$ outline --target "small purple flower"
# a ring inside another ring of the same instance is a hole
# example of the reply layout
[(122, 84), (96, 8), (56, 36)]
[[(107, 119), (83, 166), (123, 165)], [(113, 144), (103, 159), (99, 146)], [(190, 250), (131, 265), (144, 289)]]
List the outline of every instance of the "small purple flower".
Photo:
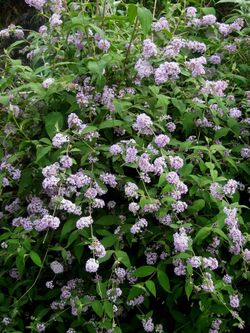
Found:
[(52, 145), (56, 148), (61, 148), (64, 144), (69, 142), (69, 138), (68, 136), (61, 133), (57, 133), (52, 139)]
[(200, 257), (196, 256), (191, 257), (193, 258), (188, 259), (188, 261), (191, 265), (193, 268), (199, 268), (201, 265), (201, 261)]
[(232, 196), (236, 191), (238, 186), (238, 182), (232, 179), (231, 179), (224, 185), (223, 190), (224, 194), (230, 196)]
[(170, 142), (170, 138), (166, 135), (162, 134), (158, 135), (154, 140), (154, 141), (159, 148), (163, 148), (164, 147)]
[(180, 233), (176, 232), (173, 236), (174, 240), (174, 246), (176, 251), (179, 252), (185, 252), (188, 248), (189, 238), (186, 234), (185, 230), (182, 227), (179, 232)]
[(152, 57), (157, 55), (157, 48), (155, 44), (149, 39), (145, 39), (143, 42), (143, 55), (145, 59), (148, 59)]
[(136, 121), (133, 125), (133, 127), (138, 133), (147, 135), (151, 135), (152, 133), (151, 126), (152, 128), (153, 123), (150, 117), (144, 113), (141, 114), (136, 117)]
[(44, 80), (42, 84), (42, 86), (46, 89), (48, 89), (50, 86), (51, 85), (55, 82), (55, 79), (51, 78), (48, 78)]
[(122, 147), (118, 144), (113, 144), (115, 145), (110, 146), (109, 151), (111, 154), (111, 155), (115, 156), (121, 154), (123, 151)]
[(227, 274), (223, 276), (223, 281), (228, 284), (231, 284), (232, 282), (232, 276), (231, 276)]
[(82, 230), (80, 229), (87, 228), (92, 224), (93, 224), (93, 220), (91, 216), (86, 216), (88, 217), (83, 217), (79, 219), (76, 223), (76, 225), (77, 229)]
[(91, 258), (89, 259), (88, 259), (85, 265), (85, 268), (86, 272), (93, 273), (97, 272), (98, 268), (99, 268), (99, 264), (98, 261), (94, 260), (96, 259)]
[(196, 16), (197, 10), (195, 7), (190, 7), (192, 6), (186, 8), (186, 15), (188, 18), (192, 18)]
[(135, 65), (135, 69), (137, 72), (138, 78), (141, 80), (146, 77), (149, 77), (152, 73), (153, 75), (153, 68), (151, 64), (146, 60), (139, 58)]
[(209, 59), (212, 64), (220, 64), (221, 62), (221, 56), (219, 54), (216, 54), (212, 55)]
[(106, 53), (109, 49), (110, 47), (110, 43), (109, 41), (105, 39), (102, 39), (97, 42), (97, 47), (101, 50)]
[(169, 26), (168, 22), (165, 17), (161, 17), (160, 19), (152, 24), (152, 30), (156, 32), (158, 32), (164, 30), (169, 30)]
[(234, 295), (230, 295), (229, 298), (230, 306), (233, 308), (239, 308), (240, 304), (239, 296), (236, 294)]
[(36, 326), (37, 331), (40, 332), (44, 332), (46, 328), (45, 326), (46, 325), (42, 323), (38, 323)]
[(147, 319), (143, 319), (142, 322), (143, 327), (145, 332), (152, 332), (154, 331), (154, 327), (155, 327), (153, 322), (152, 319), (153, 318), (149, 318)]
[(51, 261), (50, 267), (52, 271), (56, 274), (60, 274), (63, 273), (64, 269), (63, 265), (59, 262), (57, 261), (53, 261), (52, 263)]
[(169, 161), (171, 168), (176, 169), (174, 170), (178, 170), (182, 168), (184, 163), (182, 158), (181, 158), (178, 156), (172, 157), (174, 156), (169, 156)]

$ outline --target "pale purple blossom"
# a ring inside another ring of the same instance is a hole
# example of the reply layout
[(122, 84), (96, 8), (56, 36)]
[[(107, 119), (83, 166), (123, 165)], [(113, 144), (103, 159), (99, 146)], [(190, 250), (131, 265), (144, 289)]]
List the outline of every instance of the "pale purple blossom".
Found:
[(190, 7), (192, 6), (186, 8), (186, 15), (188, 18), (192, 18), (196, 16), (197, 10), (195, 7)]
[(54, 13), (49, 20), (50, 25), (53, 29), (53, 27), (58, 27), (62, 25), (63, 21), (62, 22), (60, 14)]
[(122, 153), (123, 151), (122, 147), (118, 144), (114, 144), (110, 146), (109, 151), (113, 156), (116, 156)]
[(147, 319), (143, 319), (142, 322), (143, 327), (145, 332), (152, 332), (154, 331), (154, 327), (155, 327), (153, 322), (152, 319), (153, 318), (149, 318)]
[(159, 148), (163, 148), (164, 147), (170, 142), (170, 138), (167, 135), (162, 134), (158, 135), (157, 137), (155, 137), (154, 141)]
[(128, 163), (132, 163), (136, 161), (137, 157), (137, 152), (138, 152), (136, 148), (134, 147), (129, 147), (125, 149), (127, 150), (126, 151), (125, 162)]
[(97, 47), (105, 53), (109, 50), (110, 46), (110, 42), (109, 41), (105, 39), (102, 39), (98, 41), (96, 45), (97, 45)]
[(61, 133), (57, 133), (52, 139), (52, 145), (56, 148), (61, 148), (64, 144), (69, 142), (69, 138), (68, 136)]
[(190, 263), (193, 268), (198, 268), (200, 267), (202, 263), (200, 257), (196, 256), (191, 257), (193, 258), (188, 259), (188, 263)]
[(223, 190), (224, 194), (229, 196), (233, 195), (236, 191), (238, 186), (238, 182), (233, 179), (231, 179), (223, 186)]
[(108, 185), (113, 188), (115, 188), (117, 185), (116, 176), (110, 173), (106, 172), (107, 173), (102, 173), (100, 176), (100, 180), (103, 181), (104, 184)]
[(234, 295), (230, 295), (229, 298), (230, 306), (233, 308), (239, 308), (240, 304), (239, 296), (236, 294)]
[(152, 57), (157, 55), (157, 48), (155, 44), (149, 39), (145, 39), (143, 42), (143, 55), (145, 59), (148, 59)]
[(58, 274), (63, 273), (64, 269), (63, 265), (59, 262), (57, 261), (53, 261), (52, 263), (51, 261), (50, 267), (52, 271), (56, 274)]
[(235, 118), (236, 119), (241, 117), (242, 113), (238, 108), (231, 108), (229, 111), (229, 115), (231, 118)]
[(136, 121), (132, 126), (139, 134), (143, 134), (148, 135), (152, 134), (152, 130), (151, 128), (153, 124), (153, 123), (150, 117), (144, 113), (141, 114), (136, 117)]
[(78, 220), (77, 219), (76, 225), (77, 229), (81, 229), (80, 230), (84, 228), (88, 228), (92, 223), (93, 225), (93, 220), (91, 216), (86, 216), (88, 217), (83, 217)]
[(48, 89), (55, 81), (55, 79), (53, 78), (48, 78), (44, 80), (42, 84), (42, 86), (46, 89)]
[(186, 233), (185, 230), (186, 229), (181, 228), (179, 231), (179, 232), (174, 233), (173, 237), (174, 241), (174, 243), (175, 251), (180, 252), (185, 252), (188, 248), (189, 238)]
[(174, 170), (178, 170), (182, 168), (184, 163), (182, 158), (181, 158), (178, 156), (169, 156), (169, 161), (171, 168), (176, 169)]
[(98, 261), (97, 261), (93, 258), (89, 258), (91, 259), (88, 259), (85, 265), (85, 268), (86, 272), (93, 273), (97, 272), (98, 268), (99, 268), (99, 264)]
[(42, 10), (47, 1), (48, 0), (25, 0), (26, 3), (30, 6), (34, 7), (38, 10)]
[(209, 59), (212, 64), (220, 64), (221, 62), (221, 56), (219, 54), (216, 54), (212, 55)]
[(163, 84), (164, 83), (170, 80), (173, 80), (178, 79), (180, 72), (180, 68), (177, 62), (166, 62), (162, 64), (155, 70), (155, 81), (157, 85)]
[(139, 219), (131, 228), (130, 231), (132, 234), (136, 234), (142, 231), (142, 229), (147, 227), (148, 225), (148, 223), (146, 219), (144, 218)]
[(146, 60), (139, 58), (135, 65), (135, 69), (137, 72), (138, 77), (141, 81), (144, 78), (149, 77), (152, 73), (153, 75), (153, 68), (151, 64)]
[(195, 77), (200, 75), (204, 75), (206, 73), (203, 65), (207, 63), (206, 58), (202, 56), (203, 57), (193, 58), (191, 59), (185, 63), (188, 69), (192, 71), (192, 76)]
[(167, 19), (165, 17), (161, 17), (160, 19), (152, 24), (152, 30), (158, 32), (164, 30), (169, 30), (169, 25)]
[(224, 92), (226, 89), (228, 85), (226, 81), (221, 80), (215, 81), (207, 81), (209, 80), (205, 81), (201, 89), (201, 93), (209, 95), (210, 94), (215, 96), (222, 97), (224, 96)]

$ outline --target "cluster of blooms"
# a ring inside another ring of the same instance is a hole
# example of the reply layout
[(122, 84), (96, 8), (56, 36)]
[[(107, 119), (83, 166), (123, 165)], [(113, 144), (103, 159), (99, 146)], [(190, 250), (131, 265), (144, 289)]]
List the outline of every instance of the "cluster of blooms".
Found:
[(224, 92), (226, 89), (228, 85), (226, 81), (221, 80), (215, 81), (210, 81), (206, 80), (203, 85), (201, 89), (201, 93), (209, 95), (210, 93), (211, 95), (220, 97), (224, 96)]
[(155, 70), (155, 83), (158, 85), (162, 84), (168, 81), (169, 80), (174, 80), (178, 79), (180, 72), (180, 68), (177, 62), (166, 62), (162, 64)]
[(245, 243), (245, 238), (239, 228), (239, 226), (237, 216), (237, 208), (229, 208), (225, 207), (223, 211), (226, 215), (225, 223), (228, 228), (228, 235), (232, 242), (232, 244), (229, 249), (230, 252), (234, 254), (238, 254), (240, 253), (242, 248)]
[(205, 69), (203, 65), (207, 63), (206, 58), (202, 56), (202, 57), (195, 58), (191, 59), (188, 61), (186, 63), (187, 68), (192, 71), (192, 76), (195, 77), (200, 75), (204, 75), (205, 73)]
[(169, 25), (167, 19), (165, 17), (161, 17), (160, 19), (152, 24), (152, 30), (156, 32), (158, 32), (164, 30), (169, 30)]
[(17, 27), (13, 24), (12, 24), (8, 26), (8, 28), (0, 30), (0, 39), (3, 38), (1, 39), (9, 38), (13, 36), (15, 38), (19, 39), (23, 39), (24, 37), (24, 33), (23, 29)]
[(38, 10), (42, 10), (44, 6), (47, 2), (47, 0), (25, 0), (26, 3), (30, 6), (34, 7)]
[(21, 176), (21, 172), (19, 168), (14, 167), (13, 165), (8, 162), (8, 160), (10, 157), (10, 155), (7, 155), (3, 158), (2, 159), (0, 165), (0, 171), (4, 171), (4, 175), (1, 180), (2, 186), (5, 187), (10, 186), (12, 181), (17, 181), (19, 180)]
[(144, 218), (139, 219), (133, 226), (132, 226), (130, 230), (132, 234), (136, 234), (141, 232), (142, 230), (148, 226), (148, 223), (146, 219)]
[(244, 24), (244, 20), (240, 18), (237, 18), (234, 22), (230, 24), (222, 23), (217, 23), (218, 30), (222, 35), (226, 37), (227, 36), (234, 31), (239, 31), (243, 28)]
[(233, 179), (230, 179), (223, 187), (218, 183), (216, 182), (211, 184), (210, 186), (210, 190), (211, 196), (215, 198), (216, 199), (220, 199), (221, 201), (226, 194), (226, 196), (230, 196), (234, 195), (239, 185), (237, 181)]

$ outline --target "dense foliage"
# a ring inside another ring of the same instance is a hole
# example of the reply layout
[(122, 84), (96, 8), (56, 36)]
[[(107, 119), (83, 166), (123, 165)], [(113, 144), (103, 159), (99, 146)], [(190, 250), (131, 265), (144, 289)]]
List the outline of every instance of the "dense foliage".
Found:
[(225, 22), (218, 22), (214, 7), (187, 7), (184, 2), (151, 1), (152, 5), (107, 1), (25, 0), (28, 6), (35, 7), (46, 24), (37, 31), (28, 31), (14, 25), (0, 31), (0, 38), (6, 41), (15, 39), (4, 51), (0, 58), (0, 138), (1, 150), (0, 175), (1, 205), (0, 264), (0, 330), (5, 333), (32, 332), (105, 332), (109, 333), (130, 332), (233, 332), (250, 327), (248, 313), (250, 305), (249, 284), (250, 275), (249, 216), (250, 145), (249, 141), (250, 109), (249, 74), (250, 44), (248, 18), (237, 9)]

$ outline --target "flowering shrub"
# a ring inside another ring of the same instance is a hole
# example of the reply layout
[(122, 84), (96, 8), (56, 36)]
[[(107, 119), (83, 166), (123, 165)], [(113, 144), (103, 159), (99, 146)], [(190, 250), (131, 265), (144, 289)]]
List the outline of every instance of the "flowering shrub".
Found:
[(13, 25), (0, 31), (0, 39), (16, 38), (1, 57), (0, 101), (1, 105), (1, 162), (0, 167), (1, 209), (0, 262), (1, 332), (114, 332), (232, 332), (249, 326), (249, 270), (250, 256), (248, 227), (249, 223), (249, 208), (248, 185), (250, 178), (249, 110), (250, 100), (247, 78), (250, 40), (246, 21), (239, 17), (223, 22), (217, 22), (214, 8), (194, 8), (166, 2), (164, 11), (156, 18), (157, 0), (152, 8), (112, 1), (78, 2), (55, 0), (24, 0), (28, 5), (36, 8), (47, 23), (37, 31), (27, 32)]

